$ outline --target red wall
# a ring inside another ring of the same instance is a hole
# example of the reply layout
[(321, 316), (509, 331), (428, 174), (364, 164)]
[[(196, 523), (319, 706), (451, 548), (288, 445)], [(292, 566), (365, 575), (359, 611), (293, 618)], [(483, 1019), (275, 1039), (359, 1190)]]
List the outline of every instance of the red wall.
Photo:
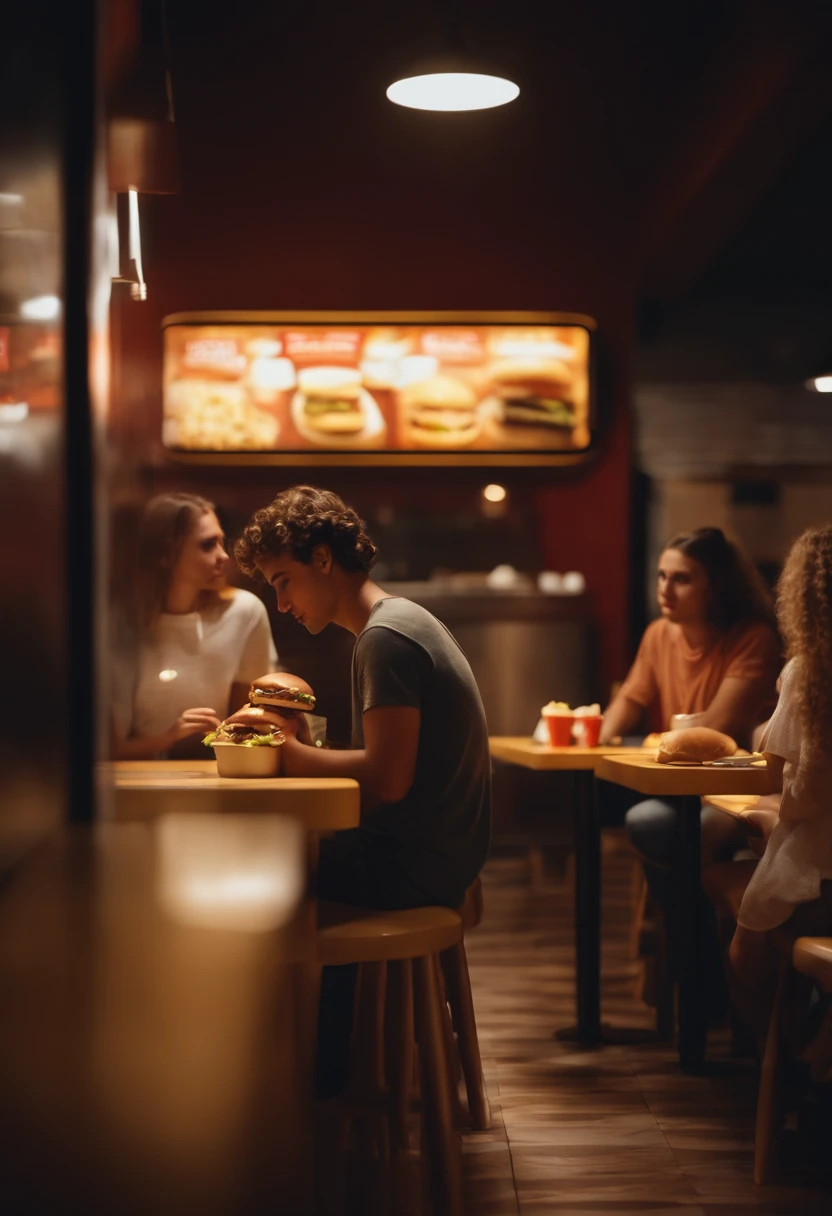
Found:
[[(604, 421), (601, 451), (582, 469), (499, 471), (516, 505), (537, 531), (544, 567), (583, 570), (596, 605), (601, 641), (603, 686), (622, 675), (626, 665), (629, 528), (629, 366), (633, 333), (633, 269), (630, 256), (638, 206), (601, 134), (604, 117), (591, 109), (558, 125), (546, 108), (555, 104), (548, 75), (506, 110), (476, 115), (425, 115), (401, 110), (386, 103), (375, 58), (358, 47), (351, 63), (353, 87), (345, 93), (336, 37), (317, 49), (312, 105), (307, 60), (283, 56), (271, 72), (263, 61), (224, 62), (221, 82), (207, 44), (191, 46), (173, 24), (174, 76), (184, 187), (178, 196), (141, 198), (148, 301), (134, 304), (121, 288), (114, 306), (115, 397), (113, 419), (117, 495), (131, 497), (177, 481), (232, 500), (246, 510), (279, 486), (312, 475), (302, 469), (212, 470), (166, 464), (160, 448), (161, 320), (168, 312), (203, 309), (559, 309), (589, 313), (598, 320), (603, 373), (599, 403)], [(446, 512), (472, 498), (484, 475), (446, 470), (316, 472), (314, 476), (367, 501), (378, 495), (393, 503)], [(576, 81), (582, 65), (563, 63), (556, 82), (562, 94)], [(236, 37), (258, 35), (235, 27)]]

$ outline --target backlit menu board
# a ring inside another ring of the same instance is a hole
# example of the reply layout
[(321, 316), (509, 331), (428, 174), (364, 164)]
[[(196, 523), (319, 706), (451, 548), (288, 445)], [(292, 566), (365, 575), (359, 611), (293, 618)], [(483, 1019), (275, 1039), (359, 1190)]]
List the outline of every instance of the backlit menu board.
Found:
[(301, 315), (231, 314), (182, 314), (166, 320), (164, 328), (163, 441), (170, 450), (187, 453), (356, 456), (363, 454), (383, 457), (457, 455), (462, 463), (483, 463), (507, 453), (529, 458), (585, 453), (591, 446), (594, 427), (591, 374), (593, 321), (556, 314), (476, 314), (474, 319), (454, 314), (368, 316), (364, 314)]

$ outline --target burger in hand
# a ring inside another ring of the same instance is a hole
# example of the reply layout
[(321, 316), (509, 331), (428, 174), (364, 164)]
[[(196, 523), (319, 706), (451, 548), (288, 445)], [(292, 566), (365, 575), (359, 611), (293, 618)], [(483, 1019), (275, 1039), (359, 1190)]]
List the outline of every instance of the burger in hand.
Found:
[(261, 706), (278, 710), (283, 716), (288, 716), (287, 711), (314, 712), (316, 699), (309, 684), (299, 677), (288, 673), (279, 672), (265, 674), (252, 682), (249, 692), (249, 700), (252, 707)]
[(447, 375), (437, 375), (407, 386), (400, 392), (401, 424), (404, 446), (441, 447), (454, 448), (465, 447), (473, 443), (479, 434), (481, 425), (477, 410), (477, 397), (471, 388), (461, 380)]

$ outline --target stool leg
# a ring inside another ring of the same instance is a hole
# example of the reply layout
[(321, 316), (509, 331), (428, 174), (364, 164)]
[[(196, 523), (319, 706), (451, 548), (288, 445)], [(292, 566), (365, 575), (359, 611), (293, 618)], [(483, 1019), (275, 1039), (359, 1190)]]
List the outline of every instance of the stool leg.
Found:
[(414, 987), (422, 1081), (422, 1115), (425, 1126), (429, 1151), (432, 1190), (437, 1216), (463, 1216), (461, 1144), (453, 1125), (449, 1072), (442, 1021), (443, 1016), (433, 956), (425, 956), (414, 961)]
[(454, 1028), (451, 1011), (448, 1002), (445, 980), (439, 955), (433, 955), (433, 961), (442, 1014), (442, 1022), (445, 1041), (445, 1053), (449, 1068), (448, 1081), (452, 1104), (454, 1123), (457, 1127), (466, 1125), (469, 1121), (459, 1096), (459, 1082), (462, 1077), (461, 1063), (454, 1035)]
[(360, 979), (357, 995), (352, 1051), (352, 1062), (351, 1096), (365, 1099), (377, 1097), (383, 1092), (385, 1085), (383, 1046), (384, 1007), (386, 979), (386, 962), (361, 964), (359, 973)]
[(784, 961), (781, 967), (776, 996), (769, 1024), (764, 1055), (761, 1068), (756, 1115), (754, 1169), (754, 1182), (761, 1186), (766, 1182), (771, 1166), (775, 1143), (781, 1121), (781, 1036), (783, 1011), (787, 998), (790, 963)]
[(462, 941), (440, 956), (448, 994), (467, 1093), (471, 1125), (474, 1130), (488, 1130), (491, 1122), (491, 1112), (484, 1082), (470, 981), (464, 944)]
[(388, 998), (385, 1019), (388, 1054), (388, 1074), (392, 1096), (392, 1125), (394, 1151), (407, 1151), (409, 1144), (409, 1118), (413, 1093), (414, 1037), (413, 973), (410, 960), (388, 963)]

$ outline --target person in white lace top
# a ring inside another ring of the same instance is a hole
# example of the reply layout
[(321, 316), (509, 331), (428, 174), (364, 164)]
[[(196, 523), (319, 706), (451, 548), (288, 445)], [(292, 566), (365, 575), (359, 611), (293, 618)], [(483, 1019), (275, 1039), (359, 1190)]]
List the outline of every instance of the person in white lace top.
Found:
[(788, 933), (832, 933), (832, 526), (808, 530), (796, 541), (786, 561), (778, 588), (778, 615), (790, 658), (782, 673), (780, 700), (760, 743), (775, 782), (783, 784), (779, 818), (744, 895), (730, 952), (731, 967), (740, 985), (739, 1002), (760, 1031), (765, 1025), (779, 961), (768, 934), (783, 925)]

